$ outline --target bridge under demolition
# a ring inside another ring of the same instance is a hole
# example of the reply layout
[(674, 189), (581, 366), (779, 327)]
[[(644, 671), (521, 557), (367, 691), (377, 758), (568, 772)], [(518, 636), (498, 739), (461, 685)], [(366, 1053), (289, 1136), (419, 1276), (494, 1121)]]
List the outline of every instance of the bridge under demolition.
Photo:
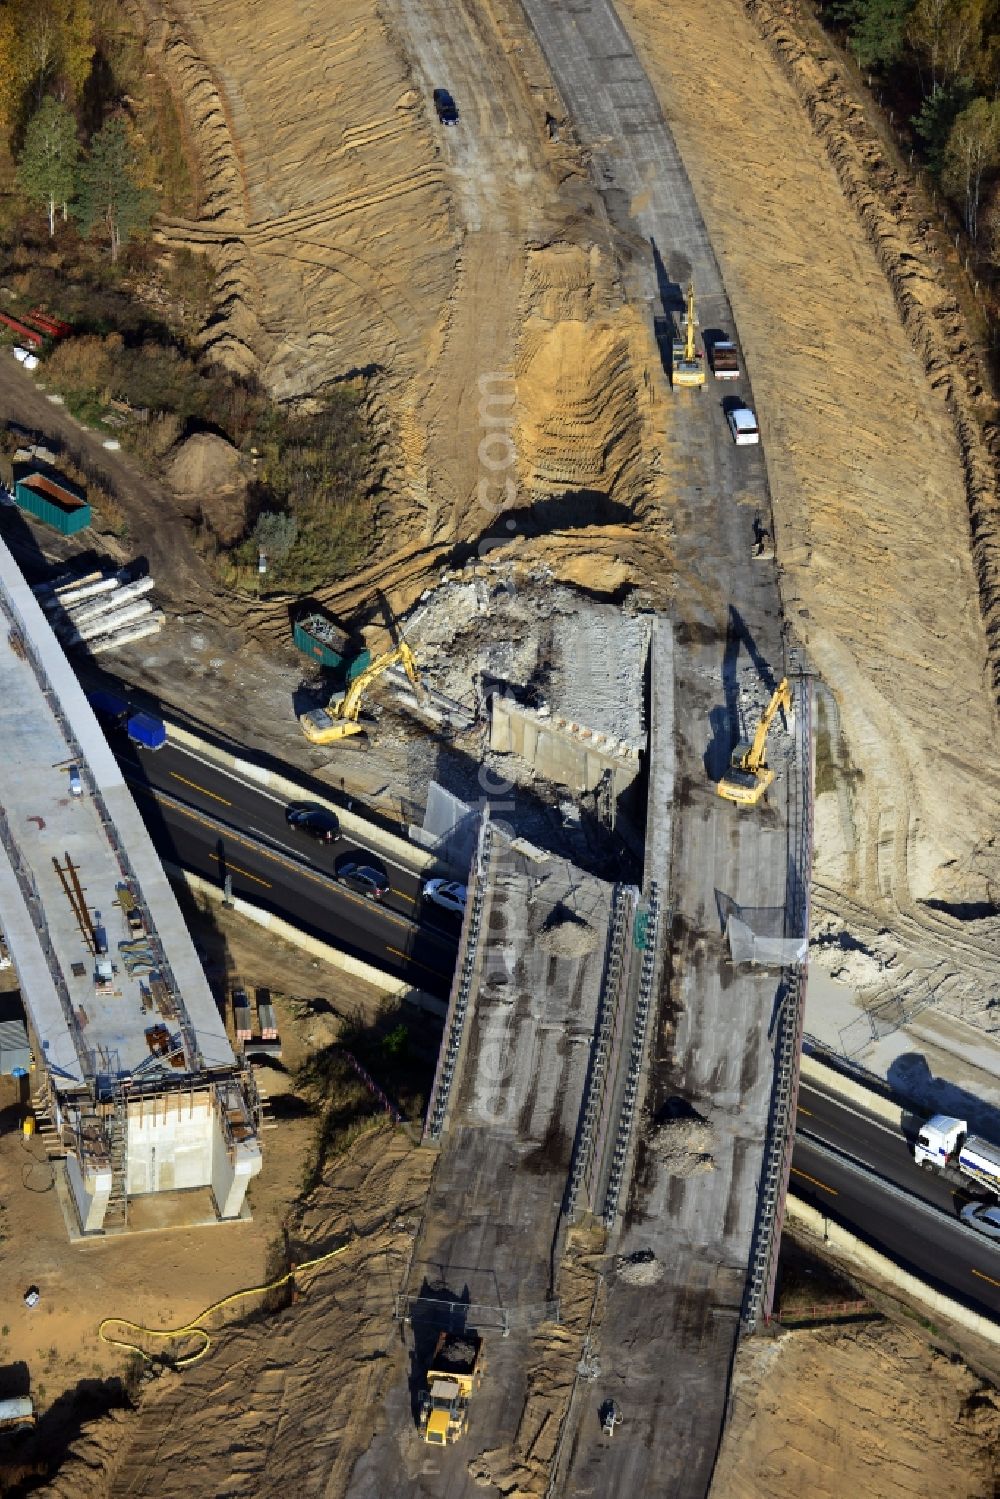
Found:
[(130, 1196), (210, 1187), (219, 1218), (240, 1217), (249, 1180), (260, 1171), (259, 1105), (251, 1077), (237, 1061), (177, 904), (125, 782), (63, 651), (6, 547), (0, 542), (0, 724), (5, 750), (0, 773), (0, 914), (29, 1020), (36, 1111), (47, 1129), (53, 1154), (61, 1157), (79, 1231), (88, 1234), (127, 1226)]

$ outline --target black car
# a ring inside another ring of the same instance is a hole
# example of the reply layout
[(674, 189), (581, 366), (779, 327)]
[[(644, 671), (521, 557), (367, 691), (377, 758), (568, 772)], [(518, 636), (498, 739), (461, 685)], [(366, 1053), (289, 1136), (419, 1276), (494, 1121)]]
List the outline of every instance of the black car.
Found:
[(341, 864), (337, 869), (336, 878), (339, 883), (371, 900), (382, 900), (389, 890), (390, 882), (385, 872), (369, 865), (365, 865), (359, 862), (352, 861)]
[(286, 821), (288, 825), (304, 833), (319, 842), (328, 845), (337, 841), (340, 836), (340, 827), (339, 820), (333, 812), (319, 804), (299, 803), (289, 806), (286, 810)]
[(439, 121), (446, 126), (456, 125), (459, 121), (459, 113), (456, 103), (448, 90), (439, 88), (433, 91), (433, 102)]

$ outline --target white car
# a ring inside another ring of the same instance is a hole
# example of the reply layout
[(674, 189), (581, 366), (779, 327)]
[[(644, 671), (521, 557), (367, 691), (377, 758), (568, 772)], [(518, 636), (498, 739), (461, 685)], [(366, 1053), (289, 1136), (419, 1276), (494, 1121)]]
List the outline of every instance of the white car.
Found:
[(760, 435), (755, 414), (749, 407), (737, 407), (727, 411), (727, 419), (734, 441), (738, 445), (757, 445), (760, 440)]
[(459, 883), (442, 879), (433, 879), (424, 884), (423, 891), (424, 898), (450, 912), (461, 914), (465, 911), (467, 895), (467, 887)]
[(974, 1202), (963, 1208), (960, 1215), (963, 1222), (972, 1228), (996, 1240), (1000, 1240), (1000, 1207), (996, 1204), (985, 1204), (981, 1202)]

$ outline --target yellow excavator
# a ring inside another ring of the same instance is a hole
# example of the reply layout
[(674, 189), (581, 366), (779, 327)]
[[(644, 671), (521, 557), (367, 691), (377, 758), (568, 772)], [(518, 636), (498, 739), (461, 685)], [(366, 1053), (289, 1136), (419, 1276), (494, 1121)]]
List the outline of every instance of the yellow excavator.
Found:
[(776, 774), (765, 762), (766, 743), (769, 730), (780, 709), (788, 720), (791, 714), (792, 700), (788, 679), (783, 677), (758, 725), (752, 742), (740, 741), (733, 750), (729, 770), (717, 785), (718, 795), (739, 805), (752, 806), (757, 804), (774, 780)]
[(405, 641), (400, 640), (393, 649), (379, 656), (351, 682), (345, 693), (339, 694), (330, 701), (325, 709), (315, 709), (300, 715), (299, 722), (305, 736), (311, 743), (324, 745), (364, 732), (364, 726), (359, 721), (361, 703), (366, 691), (373, 681), (386, 670), (397, 663), (401, 663), (411, 683), (420, 695), (423, 691), (413, 653)]
[(674, 338), (672, 360), (672, 385), (676, 387), (702, 387), (705, 383), (706, 375), (703, 355), (696, 345), (695, 330), (697, 323), (693, 282), (689, 282), (687, 290), (686, 309), (683, 327), (684, 338)]

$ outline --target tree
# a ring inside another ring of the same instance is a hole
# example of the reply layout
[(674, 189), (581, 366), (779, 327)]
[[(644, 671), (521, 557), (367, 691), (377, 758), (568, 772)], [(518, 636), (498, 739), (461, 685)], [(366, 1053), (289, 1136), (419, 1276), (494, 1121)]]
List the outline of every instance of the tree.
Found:
[(76, 97), (82, 91), (90, 71), (95, 48), (93, 39), (94, 25), (89, 0), (7, 0), (0, 8), (0, 125), (9, 129), (17, 122), (26, 101), (39, 104), (47, 88), (57, 83)]
[(48, 96), (28, 124), (24, 146), (18, 164), (18, 181), (22, 190), (30, 200), (46, 205), (48, 213), (50, 238), (54, 233), (55, 210), (61, 205), (66, 217), (66, 206), (73, 195), (79, 151), (74, 116), (65, 104)]
[(81, 163), (78, 175), (78, 197), (73, 207), (84, 233), (88, 234), (99, 225), (103, 225), (109, 239), (112, 263), (117, 261), (120, 250), (134, 234), (146, 228), (156, 206), (155, 196), (142, 185), (142, 163), (126, 119), (120, 114), (111, 117), (92, 140), (89, 154)]
[(964, 213), (967, 230), (974, 240), (977, 235), (980, 196), (983, 176), (1000, 163), (1000, 101), (992, 101), (979, 97), (957, 116), (944, 151), (942, 179), (945, 189), (957, 199), (964, 198)]
[(830, 11), (834, 18), (847, 26), (850, 45), (861, 67), (869, 67), (894, 63), (901, 53), (905, 37), (907, 21), (915, 0), (836, 0)]
[(298, 522), (294, 516), (284, 513), (265, 511), (258, 517), (252, 536), (253, 548), (264, 552), (273, 570), (280, 571), (281, 566), (287, 558), (298, 536)]
[(935, 175), (940, 175), (944, 162), (944, 152), (956, 118), (974, 99), (974, 91), (968, 79), (960, 79), (955, 82), (941, 87), (936, 92), (926, 97), (919, 113), (912, 121), (915, 132), (924, 144), (928, 165)]
[(935, 94), (945, 84), (973, 71), (981, 53), (981, 47), (985, 0), (916, 0), (906, 30), (907, 37), (919, 57), (923, 58), (930, 75), (930, 93)]

